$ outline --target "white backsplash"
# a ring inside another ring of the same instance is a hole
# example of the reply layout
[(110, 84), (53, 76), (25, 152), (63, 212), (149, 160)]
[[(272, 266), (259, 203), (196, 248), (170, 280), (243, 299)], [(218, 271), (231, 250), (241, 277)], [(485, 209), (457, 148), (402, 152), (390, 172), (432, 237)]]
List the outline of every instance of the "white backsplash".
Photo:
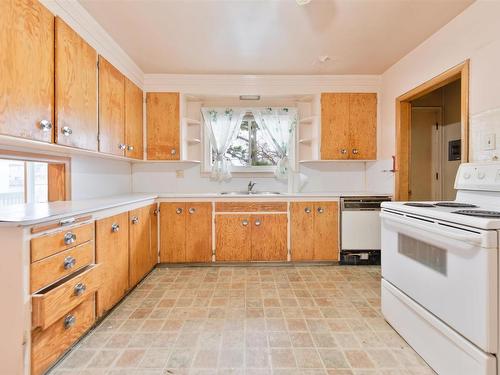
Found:
[[(470, 117), (470, 157), (471, 161), (486, 161), (499, 160), (500, 156), (500, 108), (485, 111)], [(486, 138), (491, 134), (496, 140), (496, 148), (491, 150), (486, 150), (484, 146), (486, 142)]]

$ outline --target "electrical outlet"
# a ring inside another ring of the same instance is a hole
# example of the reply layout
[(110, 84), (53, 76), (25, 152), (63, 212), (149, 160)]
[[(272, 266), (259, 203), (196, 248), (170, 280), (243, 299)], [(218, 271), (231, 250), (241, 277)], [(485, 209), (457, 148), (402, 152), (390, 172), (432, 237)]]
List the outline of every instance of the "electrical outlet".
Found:
[(496, 148), (496, 134), (494, 133), (489, 133), (491, 134), (486, 134), (483, 136), (482, 143), (482, 150), (486, 151), (487, 150), (495, 150)]
[(184, 178), (184, 170), (176, 170), (176, 178)]

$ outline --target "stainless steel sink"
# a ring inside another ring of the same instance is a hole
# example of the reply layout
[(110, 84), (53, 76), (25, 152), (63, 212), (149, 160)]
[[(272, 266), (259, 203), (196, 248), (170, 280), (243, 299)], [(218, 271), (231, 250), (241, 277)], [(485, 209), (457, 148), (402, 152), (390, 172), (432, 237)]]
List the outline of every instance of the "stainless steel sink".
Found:
[(264, 191), (255, 191), (251, 192), (245, 191), (228, 191), (226, 192), (222, 192), (218, 194), (223, 195), (278, 195), (282, 194), (280, 192)]

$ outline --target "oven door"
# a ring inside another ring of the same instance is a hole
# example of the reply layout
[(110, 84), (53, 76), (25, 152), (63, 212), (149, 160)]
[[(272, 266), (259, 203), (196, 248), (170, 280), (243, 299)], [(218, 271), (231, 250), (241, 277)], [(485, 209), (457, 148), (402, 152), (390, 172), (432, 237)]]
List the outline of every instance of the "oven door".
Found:
[(382, 253), (382, 277), (452, 328), (486, 352), (497, 353), (497, 310), (498, 290), (497, 281), (498, 253), (497, 232), (463, 227), (430, 219), (390, 212), (385, 210), (381, 213), (382, 225), (381, 241)]

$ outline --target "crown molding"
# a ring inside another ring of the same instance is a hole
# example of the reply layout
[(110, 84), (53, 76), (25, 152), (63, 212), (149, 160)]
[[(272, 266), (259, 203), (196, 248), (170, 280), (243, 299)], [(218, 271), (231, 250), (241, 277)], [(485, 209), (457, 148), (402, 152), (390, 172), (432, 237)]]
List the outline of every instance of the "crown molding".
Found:
[(222, 95), (239, 95), (243, 94), (272, 95), (299, 94), (309, 95), (324, 92), (340, 92), (344, 91), (359, 92), (379, 92), (381, 87), (381, 75), (375, 75), (192, 75), (170, 74), (144, 74), (144, 91), (154, 92), (169, 91), (176, 91), (191, 94)]
[(40, 0), (41, 3), (55, 15), (60, 17), (94, 48), (101, 55), (117, 68), (132, 81), (140, 87), (144, 88), (144, 74), (140, 68), (93, 17), (85, 10), (81, 4), (74, 0)]

